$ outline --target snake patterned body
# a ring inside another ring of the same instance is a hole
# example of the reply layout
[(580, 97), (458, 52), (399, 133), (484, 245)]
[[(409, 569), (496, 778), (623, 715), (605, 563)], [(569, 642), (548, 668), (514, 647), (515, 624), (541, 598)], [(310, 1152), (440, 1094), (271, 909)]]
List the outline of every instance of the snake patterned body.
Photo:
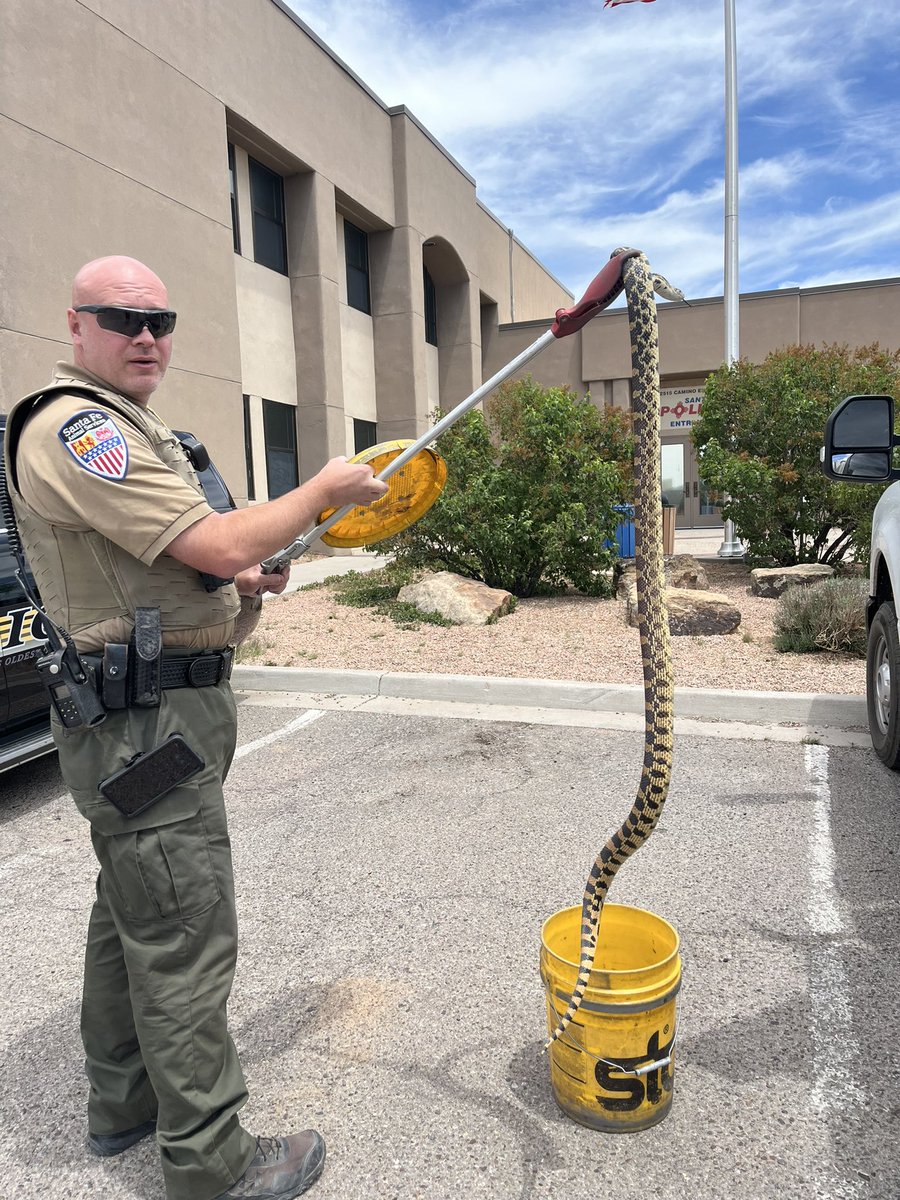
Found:
[(645, 747), (637, 795), (630, 813), (601, 849), (591, 869), (583, 895), (579, 971), (569, 1004), (550, 1037), (548, 1046), (562, 1035), (580, 1007), (595, 960), (602, 909), (609, 889), (621, 865), (644, 844), (657, 825), (667, 795), (673, 758), (674, 688), (668, 617), (665, 601), (661, 518), (662, 504), (660, 470), (658, 334), (654, 290), (670, 300), (684, 297), (663, 278), (650, 272), (649, 263), (641, 252), (617, 250), (613, 256), (623, 255), (622, 278), (628, 306), (632, 364), (635, 435), (635, 547), (638, 621), (645, 697)]

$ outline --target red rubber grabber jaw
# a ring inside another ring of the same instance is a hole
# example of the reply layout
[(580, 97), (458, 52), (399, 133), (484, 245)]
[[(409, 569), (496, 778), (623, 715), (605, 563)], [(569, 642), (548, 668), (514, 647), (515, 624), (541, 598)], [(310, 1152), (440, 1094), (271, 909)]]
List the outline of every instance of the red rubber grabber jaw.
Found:
[(558, 339), (569, 335), (579, 330), (601, 311), (608, 307), (622, 292), (624, 285), (622, 278), (624, 263), (628, 258), (638, 256), (641, 251), (634, 249), (627, 249), (613, 256), (593, 280), (579, 302), (571, 308), (557, 310), (550, 332)]

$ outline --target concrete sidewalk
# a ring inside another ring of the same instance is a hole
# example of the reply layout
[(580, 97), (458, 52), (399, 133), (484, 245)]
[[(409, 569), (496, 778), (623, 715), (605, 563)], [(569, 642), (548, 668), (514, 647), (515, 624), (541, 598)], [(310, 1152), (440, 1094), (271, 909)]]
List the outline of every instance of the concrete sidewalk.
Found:
[[(363, 552), (345, 554), (311, 559), (303, 558), (293, 563), (291, 569), (291, 575), (286, 591), (291, 592), (312, 583), (319, 583), (331, 576), (346, 574), (354, 571), (364, 573), (384, 566), (391, 560), (390, 556)], [(265, 598), (272, 598), (272, 593), (266, 593)]]
[[(625, 729), (643, 729), (645, 704), (642, 686), (503, 677), (254, 666), (235, 666), (231, 681), (236, 692), (269, 696), (272, 703), (282, 703), (290, 694), (298, 704), (321, 708), (346, 707), (389, 713), (400, 712), (551, 724), (572, 724)], [(868, 746), (866, 701), (862, 696), (675, 688), (676, 731), (711, 734), (729, 727), (729, 736), (744, 736), (752, 739)]]

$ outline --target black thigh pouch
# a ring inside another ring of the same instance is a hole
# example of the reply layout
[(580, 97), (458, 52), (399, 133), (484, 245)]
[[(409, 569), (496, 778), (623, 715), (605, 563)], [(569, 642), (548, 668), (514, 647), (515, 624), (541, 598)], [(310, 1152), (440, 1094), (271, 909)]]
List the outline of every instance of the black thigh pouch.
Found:
[(204, 768), (205, 762), (188, 744), (180, 733), (174, 733), (150, 751), (139, 753), (124, 767), (99, 783), (97, 790), (127, 818), (137, 817), (158, 802), (171, 791), (187, 782)]

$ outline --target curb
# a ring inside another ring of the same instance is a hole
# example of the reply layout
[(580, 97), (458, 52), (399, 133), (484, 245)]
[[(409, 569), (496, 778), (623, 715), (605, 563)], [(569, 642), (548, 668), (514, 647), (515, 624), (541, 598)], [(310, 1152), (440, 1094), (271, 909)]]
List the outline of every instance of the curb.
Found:
[[(644, 692), (641, 686), (498, 677), (326, 670), (236, 665), (232, 673), (232, 686), (239, 690), (348, 695), (537, 708), (624, 713), (644, 713)], [(677, 717), (729, 722), (734, 721), (762, 724), (794, 724), (850, 730), (868, 729), (866, 700), (862, 697), (806, 693), (735, 691), (675, 688), (675, 711)]]

